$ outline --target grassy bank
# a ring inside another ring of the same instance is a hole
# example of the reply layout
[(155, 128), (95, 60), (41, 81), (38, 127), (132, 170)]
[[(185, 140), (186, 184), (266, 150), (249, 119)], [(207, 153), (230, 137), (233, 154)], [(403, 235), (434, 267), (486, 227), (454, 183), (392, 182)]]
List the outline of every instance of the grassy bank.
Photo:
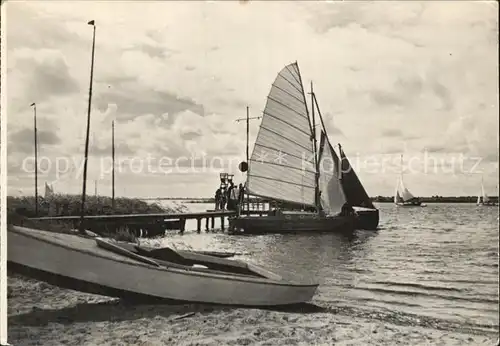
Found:
[[(431, 197), (418, 197), (421, 202), (428, 203), (476, 203), (477, 199), (477, 196), (433, 196)], [(391, 196), (378, 196), (376, 197), (372, 197), (372, 201), (382, 203), (393, 203), (395, 197)], [(491, 201), (498, 203), (498, 196), (490, 196)]]
[[(174, 210), (169, 208), (164, 208), (155, 203), (148, 203), (139, 199), (129, 198), (115, 198), (115, 208), (112, 207), (112, 201), (110, 197), (102, 196), (87, 196), (85, 204), (86, 215), (136, 214), (141, 214), (169, 212), (174, 212)], [(72, 221), (43, 221), (29, 220), (27, 218), (36, 217), (36, 206), (34, 196), (20, 197), (7, 196), (7, 216), (8, 224), (19, 225), (34, 228), (59, 232), (69, 232), (74, 226)], [(77, 195), (55, 195), (48, 198), (38, 197), (38, 217), (55, 216), (76, 216), (80, 215), (81, 209), (81, 196)], [(121, 231), (117, 236), (121, 238), (133, 238)]]

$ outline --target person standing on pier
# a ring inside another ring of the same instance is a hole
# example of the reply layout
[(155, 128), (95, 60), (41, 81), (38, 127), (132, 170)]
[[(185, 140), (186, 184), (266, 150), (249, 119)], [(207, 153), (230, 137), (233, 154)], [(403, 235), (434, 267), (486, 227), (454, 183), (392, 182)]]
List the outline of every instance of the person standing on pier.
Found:
[(238, 198), (239, 200), (239, 204), (241, 205), (243, 204), (244, 196), (244, 187), (242, 183), (240, 183), (238, 188), (239, 190)]
[(221, 205), (221, 188), (218, 188), (215, 193), (215, 210), (219, 210)]
[(235, 200), (233, 197), (234, 197), (234, 183), (231, 181), (227, 191), (227, 209), (230, 210), (234, 210)]
[(225, 188), (222, 188), (220, 198), (220, 208), (221, 210), (225, 210), (226, 203), (227, 197), (227, 193)]

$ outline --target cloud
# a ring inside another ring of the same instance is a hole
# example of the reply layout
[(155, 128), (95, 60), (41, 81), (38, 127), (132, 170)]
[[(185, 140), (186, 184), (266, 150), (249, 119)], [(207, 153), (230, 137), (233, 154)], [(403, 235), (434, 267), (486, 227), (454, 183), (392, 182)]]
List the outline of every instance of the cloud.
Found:
[[(72, 32), (62, 29), (59, 16), (44, 9), (44, 5), (35, 9), (28, 6), (15, 4), (13, 5), (9, 4), (7, 9), (9, 16), (7, 35), (8, 47), (9, 51), (15, 49), (29, 47), (33, 49), (58, 49), (66, 45), (73, 44), (81, 38)], [(36, 28), (36, 30), (31, 29)]]
[(108, 88), (95, 96), (95, 106), (101, 110), (105, 110), (110, 103), (117, 105), (117, 121), (121, 122), (125, 122), (130, 120), (134, 117), (146, 114), (175, 114), (186, 110), (190, 110), (198, 113), (204, 115), (204, 107), (186, 98), (182, 98), (172, 93), (167, 92), (143, 89), (136, 90), (135, 85), (139, 82), (136, 80), (130, 80), (126, 82), (121, 82), (115, 83), (111, 80)]
[(381, 134), (384, 137), (402, 137), (403, 135), (402, 131), (400, 129), (386, 128), (387, 129), (382, 129)]
[[(403, 152), (407, 155), (422, 155), (426, 148), (439, 154), (464, 152), (468, 155), (493, 158), (498, 152), (498, 100), (497, 4), (478, 2), (329, 2), (251, 2), (242, 7), (239, 3), (189, 2), (118, 3), (114, 2), (8, 2), (7, 6), (8, 104), (10, 139), (14, 133), (32, 128), (32, 110), (28, 105), (35, 101), (40, 115), (40, 130), (57, 134), (58, 139), (44, 149), (44, 154), (54, 158), (59, 156), (82, 157), (85, 138), (92, 29), (86, 24), (91, 18), (97, 22), (90, 153), (94, 161), (107, 154), (111, 139), (111, 121), (115, 119), (117, 155), (187, 157), (194, 155), (227, 158), (244, 158), (246, 125), (234, 121), (245, 116), (245, 108), (249, 105), (251, 117), (261, 115), (272, 81), (285, 64), (298, 60), (305, 86), (312, 80), (327, 130), (333, 142), (340, 141), (347, 152), (367, 156)], [(393, 177), (361, 172), (362, 181), (372, 194), (392, 193)], [(196, 188), (211, 192), (218, 178), (215, 173), (197, 176)], [(190, 185), (175, 174), (161, 181), (163, 191), (147, 190), (160, 194), (170, 194), (176, 183)], [(122, 176), (130, 191), (140, 191), (148, 175)], [(16, 151), (9, 145), (9, 160), (19, 163), (29, 153), (27, 144)], [(446, 177), (429, 179), (429, 190), (454, 189), (444, 184)], [(250, 126), (250, 145), (252, 149), (260, 121), (251, 121)], [(472, 189), (475, 182), (456, 180)], [(95, 165), (88, 165), (94, 174), (98, 174)], [(231, 167), (237, 174), (237, 163)]]
[(20, 48), (9, 52), (8, 67), (7, 83), (10, 95), (15, 95), (9, 101), (14, 107), (10, 108), (15, 110), (17, 106), (25, 106), (26, 100), (32, 100), (37, 103), (46, 101), (53, 96), (59, 96), (79, 92), (79, 85), (71, 74), (67, 63), (63, 55), (60, 51), (42, 48), (34, 50), (30, 48)]
[[(9, 133), (9, 146), (10, 152), (14, 153), (29, 154), (34, 153), (34, 134), (33, 130), (23, 129), (18, 131)], [(60, 139), (56, 132), (50, 131), (39, 130), (37, 133), (37, 140), (38, 148), (46, 146), (51, 146), (56, 145), (60, 143)]]

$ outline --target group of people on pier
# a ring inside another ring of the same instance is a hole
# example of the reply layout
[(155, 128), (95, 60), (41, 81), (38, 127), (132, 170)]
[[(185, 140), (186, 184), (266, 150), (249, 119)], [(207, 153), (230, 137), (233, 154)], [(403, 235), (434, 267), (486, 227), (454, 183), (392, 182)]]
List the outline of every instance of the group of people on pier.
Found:
[(222, 186), (217, 189), (215, 193), (215, 210), (232, 210), (236, 211), (241, 204), (243, 200), (244, 192), (244, 186), (240, 183), (237, 188), (231, 180), (228, 187)]

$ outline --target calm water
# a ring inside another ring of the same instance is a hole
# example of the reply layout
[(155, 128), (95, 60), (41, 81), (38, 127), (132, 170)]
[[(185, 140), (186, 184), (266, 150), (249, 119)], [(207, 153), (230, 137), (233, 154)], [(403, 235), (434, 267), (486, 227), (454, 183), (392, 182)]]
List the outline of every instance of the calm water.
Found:
[[(498, 303), (498, 209), (460, 204), (453, 205), (437, 204), (422, 208), (397, 208), (390, 204), (381, 204), (381, 228), (378, 232), (359, 231), (351, 239), (332, 234), (296, 235), (233, 236), (217, 232), (196, 234), (196, 222), (186, 225), (193, 230), (181, 235), (171, 233), (161, 240), (142, 240), (145, 244), (243, 252), (241, 259), (258, 263), (285, 276), (317, 281), (321, 284), (312, 303), (324, 309), (310, 314), (249, 309), (210, 309), (191, 307), (172, 308), (159, 305), (134, 306), (102, 303), (111, 299), (58, 288), (42, 283), (17, 277), (9, 278), (9, 343), (16, 345), (262, 345), (467, 345), (492, 345), (498, 337), (499, 310)], [(203, 211), (213, 206), (200, 204), (187, 204), (191, 211)], [(175, 321), (175, 315), (195, 311), (195, 316)]]
[[(498, 330), (499, 317), (498, 296), (498, 209), (493, 207), (478, 207), (468, 204), (431, 204), (425, 208), (397, 208), (391, 204), (380, 204), (381, 218), (380, 230), (376, 232), (359, 231), (350, 239), (334, 234), (242, 236), (230, 236), (226, 234), (186, 232), (183, 236), (171, 235), (162, 241), (163, 245), (177, 244), (199, 249), (213, 249), (245, 252), (240, 258), (253, 261), (283, 274), (319, 282), (321, 285), (313, 303), (340, 310), (345, 314), (362, 317), (369, 316), (404, 324), (425, 326), (448, 330), (472, 329), (470, 331)], [(212, 207), (204, 204), (189, 204), (189, 210), (201, 211)], [(192, 229), (196, 228), (194, 224), (187, 224)]]

